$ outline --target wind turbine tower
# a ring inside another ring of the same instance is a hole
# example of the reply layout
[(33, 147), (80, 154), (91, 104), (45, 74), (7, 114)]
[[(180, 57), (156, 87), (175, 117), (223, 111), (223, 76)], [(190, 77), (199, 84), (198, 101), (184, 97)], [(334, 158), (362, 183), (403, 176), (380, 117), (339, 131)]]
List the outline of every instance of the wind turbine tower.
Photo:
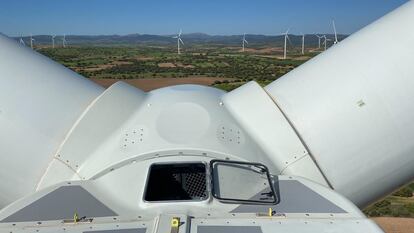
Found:
[(320, 36), (316, 34), (315, 35), (317, 38), (318, 36), (318, 49), (322, 48), (321, 47), (321, 40), (323, 37), (324, 36)]
[(287, 41), (289, 40), (288, 33), (290, 29), (289, 29), (283, 34), (281, 35), (284, 35), (284, 55), (283, 59), (286, 59), (287, 55)]
[(305, 53), (305, 34), (302, 34), (302, 55), (306, 54)]
[(35, 40), (33, 37), (32, 33), (30, 36), (30, 45), (33, 50), (33, 43)]
[(65, 33), (63, 36), (62, 43), (63, 48), (66, 48), (67, 44), (66, 37)]
[(248, 41), (244, 38), (246, 37), (246, 33), (244, 33), (242, 41), (242, 50), (244, 53), (245, 49), (245, 44), (248, 44)]
[(184, 45), (184, 43), (181, 38), (182, 31), (180, 28), (179, 34), (176, 36), (172, 38), (178, 39), (177, 40), (177, 53), (180, 54), (181, 54), (180, 48), (180, 44)]
[(52, 40), (52, 48), (55, 48), (55, 39), (56, 35), (53, 35), (51, 36)]
[(323, 35), (322, 38), (324, 38), (324, 43), (323, 41), (324, 45), (324, 49), (326, 52), (327, 48), (327, 42), (332, 40), (328, 39), (326, 35)]

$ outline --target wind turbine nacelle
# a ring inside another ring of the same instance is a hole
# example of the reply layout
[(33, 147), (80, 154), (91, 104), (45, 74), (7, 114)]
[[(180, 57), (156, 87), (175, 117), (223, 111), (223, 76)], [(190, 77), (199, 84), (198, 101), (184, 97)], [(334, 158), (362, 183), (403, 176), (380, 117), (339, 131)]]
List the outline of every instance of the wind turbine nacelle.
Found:
[[(214, 159), (259, 162), (267, 165), (272, 174), (292, 175), (304, 177), (327, 187), (331, 187), (358, 205), (363, 206), (411, 179), (413, 175), (414, 129), (414, 110), (413, 73), (410, 64), (414, 57), (410, 50), (414, 41), (414, 33), (405, 29), (413, 22), (414, 2), (409, 2), (399, 9), (266, 87), (262, 88), (257, 83), (251, 82), (229, 93), (208, 87), (188, 85), (165, 88), (146, 93), (121, 82), (105, 90), (63, 67), (4, 37), (0, 37), (0, 81), (5, 85), (0, 85), (0, 179), (0, 207), (26, 195), (69, 180), (94, 180), (107, 174), (115, 174), (102, 182), (112, 185), (118, 173), (111, 173), (122, 167), (128, 170), (127, 164), (162, 157), (181, 162), (192, 156)], [(113, 199), (127, 199), (128, 194), (120, 190), (110, 189)], [(401, 35), (400, 44), (391, 43), (395, 34)], [(123, 182), (132, 182), (129, 177), (124, 175)], [(145, 176), (139, 176), (141, 180), (133, 182), (145, 182)]]
[[(0, 87), (1, 93), (6, 93), (0, 104), (3, 114), (11, 117), (2, 117), (1, 132), (7, 140), (2, 141), (1, 148), (1, 157), (6, 182), (0, 182), (1, 202), (3, 206), (28, 194), (67, 180), (87, 180), (96, 178), (134, 158), (139, 161), (143, 159), (170, 155), (186, 158), (185, 154), (190, 154), (225, 160), (262, 162), (268, 166), (272, 174), (280, 174), (287, 171), (294, 160), (301, 158), (301, 171), (297, 173), (326, 185), (325, 181), (292, 128), (272, 100), (257, 83), (252, 82), (233, 92), (228, 93), (209, 87), (187, 85), (164, 88), (147, 93), (120, 82), (105, 90), (38, 54), (2, 37), (0, 43), (7, 56), (0, 58), (6, 61), (1, 78), (6, 83), (6, 77), (14, 77), (13, 81)], [(21, 147), (21, 134), (31, 138)], [(24, 64), (25, 69), (18, 69), (15, 64)]]

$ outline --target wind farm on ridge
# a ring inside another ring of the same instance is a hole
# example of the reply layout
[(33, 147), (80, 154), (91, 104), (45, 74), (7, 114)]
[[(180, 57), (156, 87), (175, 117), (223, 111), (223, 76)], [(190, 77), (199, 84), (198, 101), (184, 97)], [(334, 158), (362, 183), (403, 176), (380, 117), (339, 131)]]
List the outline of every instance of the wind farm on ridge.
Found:
[(305, 34), (295, 35), (290, 33), (290, 28), (281, 34), (271, 35), (258, 35), (245, 33), (241, 35), (221, 36), (198, 33), (183, 33), (182, 29), (177, 30), (177, 34), (160, 36), (156, 35), (134, 34), (122, 36), (90, 36), (58, 34), (21, 36), (14, 38), (23, 46), (29, 46), (62, 64), (107, 87), (118, 80), (124, 80), (144, 90), (148, 90), (174, 84), (189, 83), (211, 85), (227, 90), (231, 90), (251, 80), (255, 80), (264, 85), (280, 77), (309, 59), (335, 45), (332, 41), (344, 40), (348, 35), (337, 35), (335, 25), (332, 20), (332, 34)]

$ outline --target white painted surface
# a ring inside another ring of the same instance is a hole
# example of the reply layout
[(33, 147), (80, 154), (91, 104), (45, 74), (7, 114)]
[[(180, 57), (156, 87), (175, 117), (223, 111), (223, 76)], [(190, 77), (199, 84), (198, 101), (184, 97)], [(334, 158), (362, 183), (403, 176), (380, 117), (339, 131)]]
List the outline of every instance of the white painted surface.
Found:
[(265, 88), (277, 102), (301, 136), (324, 173), (335, 189), (360, 206), (367, 204), (411, 180), (414, 176), (414, 73), (413, 65), (414, 57), (414, 31), (410, 30), (414, 25), (414, 2), (410, 1), (400, 8), (346, 39), (322, 54), (277, 80)]
[(0, 143), (0, 162), (1, 166), (0, 173), (0, 208), (21, 197), (34, 191), (36, 186), (60, 144), (74, 123), (90, 103), (101, 93), (104, 89), (66, 68), (4, 36), (0, 35)]
[[(147, 203), (142, 200), (148, 168), (154, 162), (169, 162), (208, 161), (213, 158), (260, 162), (268, 166), (273, 174), (292, 174), (305, 177), (323, 185), (300, 178), (282, 177), (278, 179), (296, 179), (320, 195), (349, 212), (335, 217), (329, 213), (309, 213), (290, 213), (285, 216), (298, 221), (315, 218), (315, 229), (321, 229), (326, 225), (319, 220), (349, 218), (351, 222), (332, 226), (332, 230), (381, 232), (376, 226), (364, 218), (361, 212), (346, 199), (326, 187), (322, 172), (336, 190), (361, 206), (401, 184), (413, 177), (414, 128), (413, 73), (410, 68), (414, 55), (410, 49), (414, 41), (414, 33), (406, 29), (413, 25), (414, 3), (409, 1), (405, 6), (268, 86), (265, 91), (255, 83), (250, 83), (228, 94), (213, 88), (189, 85), (164, 88), (146, 93), (121, 82), (114, 85), (105, 91), (88, 81), (7, 39), (0, 37), (0, 46), (5, 52), (0, 55), (0, 80), (6, 85), (0, 86), (0, 137), (0, 159), (1, 165), (0, 204), (6, 204), (26, 194), (35, 193), (2, 210), (0, 216), (5, 216), (53, 189), (55, 184), (65, 180), (88, 180), (72, 182), (87, 186), (87, 190), (126, 218), (137, 218), (133, 214), (144, 213), (153, 219), (156, 215), (178, 213), (201, 217), (214, 213), (216, 219), (224, 219), (235, 206), (225, 205), (211, 198), (202, 202)], [(293, 225), (280, 229), (287, 230), (311, 229)], [(368, 224), (354, 227), (354, 217)], [(394, 43), (392, 33), (400, 35), (400, 43)], [(242, 222), (250, 221), (258, 213), (251, 213)], [(37, 184), (38, 192), (33, 192)]]
[(241, 87), (229, 93), (223, 97), (223, 103), (243, 129), (253, 138), (271, 161), (272, 165), (274, 165), (281, 174), (288, 166), (295, 175), (306, 177), (324, 185), (328, 185), (316, 166), (311, 159), (306, 160), (298, 170), (295, 166), (290, 166), (303, 158), (309, 157), (308, 152), (288, 122), (273, 101), (257, 83), (253, 82), (249, 82)]
[[(55, 159), (61, 161), (76, 172), (79, 176), (73, 176), (73, 179), (90, 179), (127, 160), (136, 157), (140, 160), (148, 159), (166, 151), (194, 151), (198, 154), (206, 153), (217, 158), (223, 159), (227, 157), (236, 160), (261, 162), (267, 164), (273, 173), (277, 174), (281, 171), (270, 161), (269, 157), (257, 144), (258, 140), (249, 136), (245, 131), (243, 126), (239, 125), (228, 110), (226, 105), (220, 104), (226, 93), (215, 88), (192, 85), (183, 85), (164, 88), (145, 93), (125, 83), (119, 82), (105, 91), (74, 127), (70, 134), (56, 154)], [(44, 179), (39, 188), (46, 187), (55, 183), (59, 180), (55, 172), (46, 172)], [(54, 163), (49, 167), (49, 171), (55, 170), (54, 166), (61, 164)], [(62, 175), (61, 180), (68, 179)], [(266, 96), (262, 89), (262, 96)]]
[[(329, 201), (347, 212), (343, 213), (330, 213), (332, 212), (314, 213), (303, 208), (303, 212), (297, 212), (289, 213), (280, 212), (280, 217), (276, 216), (272, 218), (256, 216), (259, 213), (254, 211), (240, 213), (231, 211), (241, 206), (240, 203), (224, 203), (215, 199), (210, 196), (207, 200), (201, 201), (161, 202), (147, 202), (142, 199), (145, 191), (145, 182), (137, 182), (146, 178), (149, 166), (153, 163), (163, 163), (171, 161), (171, 158), (165, 157), (132, 163), (129, 163), (119, 168), (114, 170), (95, 180), (64, 182), (49, 187), (41, 190), (16, 202), (0, 211), (0, 221), (17, 212), (26, 206), (30, 205), (51, 192), (58, 189), (58, 187), (71, 185), (76, 186), (81, 186), (102, 203), (117, 214), (117, 219), (112, 219), (112, 217), (99, 217), (94, 219), (92, 226), (94, 226), (110, 222), (122, 224), (122, 222), (136, 221), (138, 216), (143, 216), (138, 220), (152, 220), (161, 214), (183, 214), (191, 216), (196, 219), (201, 218), (206, 219), (206, 223), (210, 221), (229, 218), (238, 219), (246, 223), (263, 219), (271, 219), (275, 225), (279, 225), (278, 221), (320, 221), (324, 220), (331, 221), (348, 221), (349, 226), (355, 221), (365, 221), (367, 220), (363, 213), (352, 203), (348, 200), (330, 189), (311, 181), (298, 177), (279, 176), (277, 179), (279, 182), (296, 181), (305, 188), (310, 189), (325, 200)], [(186, 156), (176, 157), (175, 161), (179, 162), (202, 161), (208, 163), (211, 158), (186, 154)], [(42, 221), (42, 229), (59, 226), (70, 228), (68, 224), (64, 225), (61, 220)], [(0, 232), (12, 226), (12, 222), (4, 223), (0, 223)], [(15, 228), (29, 226), (34, 227), (32, 222), (19, 222)], [(295, 195), (306, 197), (304, 194), (296, 193)], [(263, 210), (267, 210), (267, 206), (263, 206)], [(283, 200), (289, 197), (282, 196)], [(361, 229), (356, 226), (356, 229)]]
[(189, 142), (198, 140), (201, 137), (209, 130), (210, 126), (210, 116), (208, 110), (204, 108), (196, 103), (179, 103), (175, 104), (172, 104), (163, 109), (155, 120), (156, 122), (156, 128), (159, 135), (165, 140), (173, 143), (180, 144), (185, 144)]

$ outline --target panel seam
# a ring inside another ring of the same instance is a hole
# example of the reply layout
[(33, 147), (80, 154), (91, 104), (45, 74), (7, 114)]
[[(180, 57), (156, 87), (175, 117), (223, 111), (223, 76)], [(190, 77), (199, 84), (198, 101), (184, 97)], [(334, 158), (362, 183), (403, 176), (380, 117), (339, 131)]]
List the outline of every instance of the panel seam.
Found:
[(40, 185), (49, 171), (50, 167), (55, 159), (56, 159), (63, 163), (67, 166), (72, 170), (76, 172), (74, 173), (80, 177), (78, 178), (81, 178), (80, 174), (73, 168), (69, 165), (60, 160), (57, 156), (57, 155), (61, 150), (66, 142), (80, 122), (89, 111), (95, 104), (110, 88), (107, 88), (99, 95), (88, 104), (85, 109), (80, 115), (66, 134), (65, 137), (62, 142), (58, 147), (55, 152), (45, 171), (37, 183), (35, 187), (35, 191), (39, 190)]
[(310, 149), (298, 131), (290, 120), (285, 113), (278, 104), (274, 97), (266, 90), (266, 89), (259, 85), (262, 89), (269, 97), (281, 113), (285, 119), (291, 127), (302, 144), (305, 148), (308, 154), (312, 160), (324, 179), (330, 188), (334, 190), (334, 188), (331, 183), (328, 179), (312, 154), (311, 150)]

